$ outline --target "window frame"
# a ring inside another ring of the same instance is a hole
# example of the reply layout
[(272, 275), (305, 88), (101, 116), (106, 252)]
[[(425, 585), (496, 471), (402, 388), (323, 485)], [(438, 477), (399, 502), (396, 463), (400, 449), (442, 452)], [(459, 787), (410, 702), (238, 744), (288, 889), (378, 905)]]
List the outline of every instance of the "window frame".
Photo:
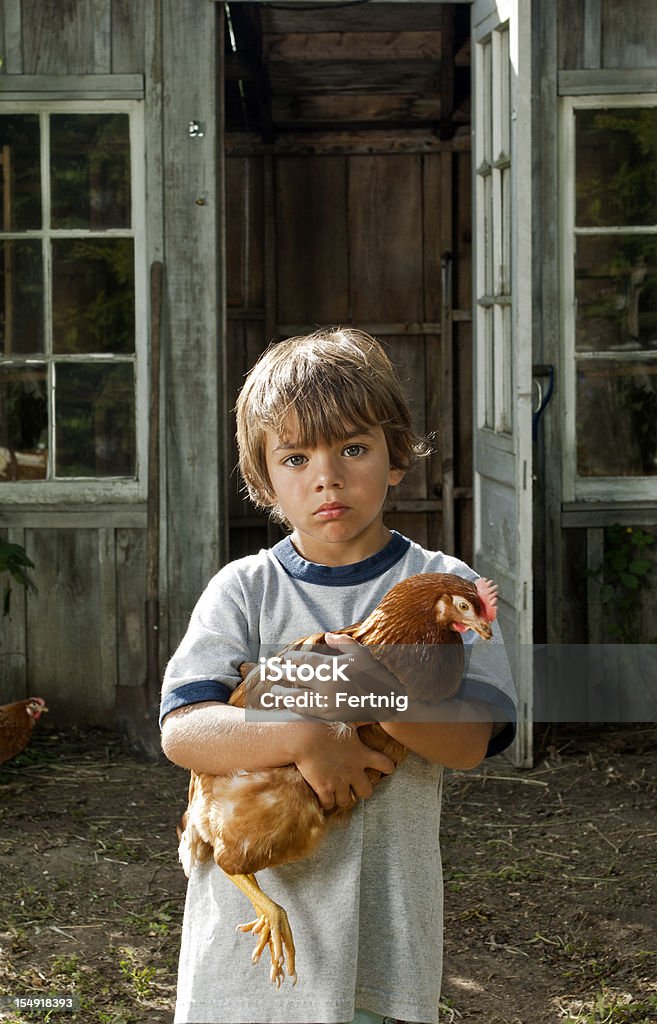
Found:
[[(0, 481), (0, 500), (4, 505), (76, 503), (133, 502), (145, 500), (147, 487), (148, 405), (148, 328), (145, 201), (145, 138), (143, 101), (134, 99), (80, 100), (10, 100), (0, 103), (0, 114), (33, 114), (39, 116), (41, 127), (43, 115), (60, 114), (129, 114), (131, 222), (130, 228), (112, 228), (94, 231), (86, 229), (54, 229), (44, 223), (39, 230), (0, 232), (0, 239), (110, 238), (115, 237), (132, 238), (134, 249), (134, 284), (135, 346), (133, 354), (113, 359), (112, 354), (69, 357), (62, 361), (92, 364), (108, 363), (114, 365), (131, 361), (134, 367), (135, 430), (135, 477), (80, 477), (34, 480)], [(2, 366), (52, 365), (59, 357), (51, 351), (41, 356), (0, 358)], [(44, 280), (45, 316), (51, 333), (52, 321), (52, 303), (51, 280), (49, 274)], [(53, 436), (53, 386), (49, 374), (48, 395), (50, 444)], [(41, 144), (40, 163), (42, 183), (49, 172), (49, 155)], [(39, 137), (43, 143), (42, 127)]]
[(476, 231), (483, 242), (477, 254), (475, 310), (480, 366), (485, 367), (485, 386), (481, 389), (477, 406), (477, 426), (509, 440), (515, 427), (515, 404), (513, 400), (511, 353), (512, 309), (511, 195), (512, 183), (511, 122), (512, 112), (509, 73), (510, 24), (508, 18), (476, 41), (474, 56), (476, 67), (478, 129), (475, 134), (474, 185), (474, 209), (477, 220)]
[[(560, 284), (561, 290), (560, 315), (562, 358), (561, 416), (563, 427), (562, 489), (564, 502), (587, 501), (619, 502), (657, 500), (657, 476), (611, 476), (581, 477), (577, 472), (576, 378), (578, 358), (589, 360), (596, 357), (586, 352), (576, 353), (576, 288), (575, 271), (577, 229), (575, 221), (576, 196), (575, 131), (575, 112), (579, 109), (657, 108), (657, 94), (633, 93), (600, 94), (565, 96), (560, 101), (559, 191), (560, 201), (561, 251)], [(631, 229), (637, 236), (657, 235), (657, 224)], [(613, 353), (613, 358), (637, 359), (636, 353)], [(641, 352), (641, 359), (657, 359), (656, 352)], [(619, 231), (627, 232), (625, 225)], [(585, 235), (589, 229), (580, 230)]]

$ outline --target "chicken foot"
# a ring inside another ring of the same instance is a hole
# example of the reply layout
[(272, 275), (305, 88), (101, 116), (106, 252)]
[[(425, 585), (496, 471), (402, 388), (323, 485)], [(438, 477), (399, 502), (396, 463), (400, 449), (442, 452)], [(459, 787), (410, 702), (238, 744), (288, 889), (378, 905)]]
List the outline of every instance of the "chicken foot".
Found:
[(295, 947), (286, 911), (267, 896), (261, 889), (254, 874), (244, 874), (226, 876), (247, 896), (258, 916), (255, 921), (237, 926), (237, 930), (251, 933), (258, 936), (258, 941), (252, 956), (252, 962), (257, 964), (265, 947), (269, 946), (271, 961), (270, 980), (279, 988), (287, 975), (295, 986), (297, 979), (295, 964)]

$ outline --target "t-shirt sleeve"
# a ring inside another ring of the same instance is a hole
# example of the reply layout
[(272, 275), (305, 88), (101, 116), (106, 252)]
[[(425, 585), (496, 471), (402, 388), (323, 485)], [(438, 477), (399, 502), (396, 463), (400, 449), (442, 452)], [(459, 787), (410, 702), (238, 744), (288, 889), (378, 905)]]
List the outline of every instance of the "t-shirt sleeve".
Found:
[(193, 611), (188, 628), (179, 646), (167, 666), (163, 683), (159, 719), (161, 725), (165, 716), (172, 711), (185, 706), (206, 701), (228, 702), (232, 693), (241, 680), (239, 666), (244, 662), (257, 661), (257, 654), (249, 645), (249, 630), (245, 604), (239, 583), (228, 566), (210, 581)]
[(506, 749), (515, 739), (517, 724), (517, 697), (499, 624), (493, 622), (493, 638), (487, 642), (477, 637), (470, 641), (464, 637), (465, 667), (462, 683), (456, 697), (463, 700), (474, 699), (486, 702), (490, 706), (494, 725), (486, 756), (491, 757)]

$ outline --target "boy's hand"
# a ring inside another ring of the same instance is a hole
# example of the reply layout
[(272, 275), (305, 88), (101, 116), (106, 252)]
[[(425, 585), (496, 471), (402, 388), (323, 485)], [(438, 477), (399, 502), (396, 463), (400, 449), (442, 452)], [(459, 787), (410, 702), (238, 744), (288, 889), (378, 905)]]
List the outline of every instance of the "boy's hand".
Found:
[[(315, 670), (321, 667), (325, 675), (329, 675), (329, 669), (334, 668), (337, 679), (322, 681), (316, 678), (311, 681), (298, 680), (288, 685), (272, 685), (271, 694), (292, 696), (296, 700), (304, 695), (309, 700), (306, 707), (302, 701), (294, 706), (294, 712), (305, 717), (319, 718), (325, 721), (356, 722), (363, 724), (389, 717), (384, 700), (382, 708), (368, 698), (381, 694), (387, 697), (404, 692), (399, 680), (375, 659), (368, 648), (346, 634), (325, 633), (327, 647), (346, 652), (336, 657), (312, 651), (292, 651), (285, 654), (292, 673), (295, 665), (309, 665)], [(337, 694), (359, 697), (359, 703), (353, 707), (343, 698), (338, 704)]]
[(368, 798), (373, 793), (373, 787), (364, 770), (369, 767), (388, 775), (395, 767), (393, 761), (381, 752), (373, 750), (361, 742), (356, 731), (345, 738), (338, 738), (334, 732), (321, 723), (308, 722), (298, 726), (302, 747), (295, 759), (296, 766), (306, 781), (315, 792), (323, 808), (329, 810), (335, 807), (349, 807), (358, 799)]

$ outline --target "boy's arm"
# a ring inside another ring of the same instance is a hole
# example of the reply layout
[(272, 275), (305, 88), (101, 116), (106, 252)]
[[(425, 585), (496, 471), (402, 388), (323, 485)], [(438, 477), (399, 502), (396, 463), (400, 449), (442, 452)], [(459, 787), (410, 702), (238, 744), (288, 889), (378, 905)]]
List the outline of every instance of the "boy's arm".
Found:
[(214, 702), (203, 702), (181, 708), (168, 714), (164, 720), (162, 731), (162, 747), (167, 757), (184, 768), (217, 775), (227, 775), (239, 770), (255, 771), (294, 763), (317, 795), (323, 807), (348, 806), (352, 803), (351, 790), (361, 799), (370, 796), (373, 790), (364, 769), (370, 767), (389, 774), (395, 766), (387, 756), (366, 746), (355, 736), (338, 739), (325, 723), (310, 720), (288, 721), (272, 713), (268, 722), (246, 721), (244, 709)]
[(461, 770), (466, 770), (476, 767), (485, 757), (493, 728), (491, 709), (485, 702), (476, 700), (465, 701), (453, 699), (442, 703), (433, 713), (440, 716), (442, 720), (415, 723), (397, 719), (384, 720), (379, 724), (390, 736), (430, 762)]

